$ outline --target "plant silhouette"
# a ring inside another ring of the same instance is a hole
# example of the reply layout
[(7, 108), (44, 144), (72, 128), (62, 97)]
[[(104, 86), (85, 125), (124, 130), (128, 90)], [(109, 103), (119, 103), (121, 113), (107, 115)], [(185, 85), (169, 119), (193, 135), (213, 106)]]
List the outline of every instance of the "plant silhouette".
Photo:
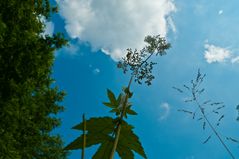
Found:
[[(64, 149), (68, 150), (81, 149), (84, 151), (84, 147), (89, 147), (93, 145), (101, 144), (92, 158), (95, 159), (113, 159), (116, 151), (122, 159), (133, 159), (134, 157), (133, 151), (137, 153), (144, 158), (147, 158), (143, 148), (137, 136), (133, 131), (133, 126), (127, 123), (126, 119), (128, 115), (138, 115), (133, 109), (132, 105), (129, 101), (133, 94), (130, 89), (132, 82), (134, 81), (139, 84), (144, 84), (151, 85), (155, 75), (152, 74), (153, 67), (157, 62), (152, 61), (151, 57), (156, 56), (161, 56), (166, 54), (166, 50), (170, 48), (170, 44), (163, 38), (159, 35), (155, 36), (147, 36), (144, 41), (146, 42), (146, 46), (142, 50), (137, 50), (127, 49), (127, 54), (122, 60), (118, 62), (117, 67), (123, 70), (123, 74), (124, 73), (130, 72), (131, 76), (128, 85), (122, 89), (122, 92), (117, 96), (109, 89), (107, 90), (107, 94), (109, 101), (102, 103), (106, 106), (111, 109), (110, 112), (115, 114), (115, 118), (109, 117), (94, 117), (87, 120), (73, 127), (75, 129), (83, 131), (83, 134), (71, 143)], [(82, 159), (85, 157), (82, 155)]]
[[(178, 111), (185, 113), (193, 117), (191, 118), (196, 120), (202, 124), (202, 129), (205, 130), (207, 126), (211, 129), (212, 133), (203, 141), (203, 144), (205, 144), (211, 139), (213, 134), (214, 134), (223, 146), (232, 159), (235, 159), (234, 155), (226, 144), (221, 134), (217, 131), (216, 127), (220, 126), (221, 121), (223, 120), (225, 116), (221, 111), (225, 106), (223, 102), (214, 102), (210, 100), (202, 101), (199, 98), (203, 93), (206, 90), (201, 85), (206, 75), (207, 74), (201, 74), (200, 70), (199, 68), (197, 75), (195, 79), (191, 81), (189, 85), (183, 85), (182, 88), (175, 87), (171, 87), (180, 93), (189, 93), (189, 97), (188, 97), (183, 101), (186, 103), (190, 103), (194, 104), (196, 108), (194, 108), (193, 112), (192, 110), (184, 109), (179, 109)], [(217, 119), (215, 123), (209, 120), (209, 116), (210, 116), (215, 114)], [(230, 137), (225, 137), (226, 140), (229, 140), (235, 142), (239, 142), (235, 139)]]

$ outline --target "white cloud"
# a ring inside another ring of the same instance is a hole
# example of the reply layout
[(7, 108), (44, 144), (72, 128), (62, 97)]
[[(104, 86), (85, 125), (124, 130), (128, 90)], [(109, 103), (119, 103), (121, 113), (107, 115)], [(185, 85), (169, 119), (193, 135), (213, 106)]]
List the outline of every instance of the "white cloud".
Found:
[(65, 51), (71, 54), (72, 55), (76, 55), (79, 51), (80, 50), (79, 46), (75, 44), (69, 43), (69, 46), (65, 47)]
[(167, 119), (168, 115), (169, 117), (170, 111), (170, 105), (169, 104), (165, 102), (166, 103), (162, 103), (160, 106), (160, 110), (162, 113), (160, 115), (159, 120), (163, 120)]
[(204, 56), (204, 57), (208, 63), (219, 62), (224, 62), (225, 60), (230, 58), (231, 56), (231, 51), (225, 48), (220, 47), (213, 45), (205, 44), (204, 46), (206, 50), (205, 49)]
[(231, 63), (239, 63), (239, 56), (237, 56), (231, 59)]
[(124, 53), (127, 48), (142, 48), (144, 44), (143, 40), (146, 35), (155, 35), (160, 34), (165, 37), (168, 31), (168, 27), (169, 25), (174, 32), (176, 29), (172, 20), (170, 17), (171, 13), (175, 12), (176, 8), (172, 0), (118, 0), (120, 1), (110, 0), (56, 0), (60, 7), (60, 14), (65, 20), (66, 25), (65, 27), (69, 35), (73, 38), (79, 38), (80, 40), (89, 42), (92, 46), (93, 50), (103, 50), (104, 53), (109, 54), (112, 58), (116, 60), (122, 57), (126, 53)]
[(54, 23), (50, 21), (47, 21), (45, 17), (44, 16), (40, 16), (38, 17), (40, 21), (44, 24), (44, 29), (42, 34), (45, 38), (46, 35), (52, 36), (52, 35), (54, 31)]
[(97, 75), (102, 71), (98, 68), (93, 69), (92, 70), (93, 66), (92, 64), (89, 64), (89, 68), (91, 69), (93, 74), (96, 75)]
[(44, 35), (47, 35), (52, 36), (52, 35), (54, 31), (54, 23), (50, 21), (48, 22), (46, 22), (45, 25)]
[(168, 17), (167, 20), (169, 25), (173, 32), (176, 32), (176, 27), (171, 17)]
[(55, 55), (56, 57), (62, 54), (65, 54), (70, 55), (74, 57), (75, 56), (84, 56), (84, 53), (80, 50), (80, 46), (74, 42), (69, 42), (68, 45), (58, 50), (57, 50)]
[(97, 75), (100, 73), (100, 69), (99, 68), (95, 68), (93, 71), (94, 74)]
[(223, 14), (223, 10), (219, 10), (218, 13), (218, 15), (222, 15)]

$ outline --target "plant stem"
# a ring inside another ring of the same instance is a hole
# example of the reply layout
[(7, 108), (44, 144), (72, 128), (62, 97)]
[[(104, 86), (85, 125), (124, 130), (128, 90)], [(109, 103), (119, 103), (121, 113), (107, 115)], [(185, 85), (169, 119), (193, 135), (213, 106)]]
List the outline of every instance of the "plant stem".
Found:
[(117, 126), (117, 130), (114, 141), (113, 147), (110, 155), (110, 159), (113, 159), (114, 158), (114, 154), (117, 148), (118, 143), (121, 129), (121, 124), (118, 124)]
[(83, 141), (82, 150), (81, 159), (84, 159), (85, 154), (84, 151), (85, 153), (86, 141), (86, 126), (85, 115), (84, 113), (82, 117), (83, 119)]
[[(117, 148), (118, 143), (120, 135), (121, 129), (121, 122), (123, 119), (126, 109), (128, 101), (129, 95), (129, 93), (126, 93), (124, 102), (123, 103), (122, 110), (120, 116), (119, 121), (116, 127), (116, 131), (113, 147), (110, 155), (110, 159), (113, 159), (114, 158), (114, 154)], [(130, 91), (130, 87), (132, 83), (135, 73), (139, 72), (138, 71), (142, 66), (145, 62), (147, 62), (153, 54), (154, 53), (150, 53), (150, 54), (139, 66), (136, 70), (137, 71), (133, 72), (130, 79), (127, 87), (128, 91)]]
[[(121, 130), (121, 122), (123, 119), (125, 113), (128, 100), (129, 95), (130, 94), (126, 93), (124, 103), (123, 101), (123, 105), (119, 120), (119, 121), (116, 127), (116, 132), (113, 146), (110, 157), (110, 159), (113, 159), (114, 158), (114, 154), (117, 148), (118, 143)], [(133, 78), (133, 76), (131, 76), (131, 79), (127, 88), (128, 89), (129, 89)]]
[(208, 119), (207, 116), (206, 116), (204, 111), (203, 110), (203, 109), (197, 99), (195, 97), (195, 101), (200, 110), (200, 111), (202, 114), (204, 118), (212, 130), (219, 140), (228, 153), (231, 157), (233, 159), (235, 159), (234, 155), (232, 153), (225, 143), (216, 130)]

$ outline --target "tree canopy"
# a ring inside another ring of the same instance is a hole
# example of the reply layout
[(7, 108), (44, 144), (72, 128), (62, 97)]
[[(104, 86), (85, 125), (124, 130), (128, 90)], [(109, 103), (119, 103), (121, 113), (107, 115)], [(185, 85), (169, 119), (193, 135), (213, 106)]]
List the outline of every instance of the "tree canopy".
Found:
[(59, 119), (54, 115), (63, 110), (59, 103), (63, 98), (64, 92), (60, 91), (55, 87), (52, 86), (53, 80), (51, 76), (51, 72), (54, 59), (54, 51), (67, 43), (61, 34), (54, 34), (53, 36), (43, 35), (44, 29), (44, 24), (41, 20), (41, 16), (48, 20), (51, 14), (58, 10), (54, 7), (51, 7), (48, 0), (26, 0), (22, 1), (14, 0), (0, 1), (0, 92), (0, 159), (6, 159), (10, 158), (19, 159), (36, 159), (41, 158), (45, 159), (66, 158), (66, 153), (63, 151), (61, 138), (57, 135), (50, 134), (51, 131), (60, 124)]

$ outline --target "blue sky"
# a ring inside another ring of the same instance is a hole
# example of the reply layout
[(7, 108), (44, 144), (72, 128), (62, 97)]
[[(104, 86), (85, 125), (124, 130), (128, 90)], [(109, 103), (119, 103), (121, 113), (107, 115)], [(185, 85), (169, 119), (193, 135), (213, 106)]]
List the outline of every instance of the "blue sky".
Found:
[[(202, 86), (207, 89), (202, 98), (216, 101), (223, 101), (226, 106), (224, 110), (225, 118), (218, 129), (221, 134), (239, 139), (239, 124), (236, 120), (237, 116), (236, 106), (239, 102), (238, 97), (239, 62), (238, 27), (239, 23), (238, 14), (239, 1), (235, 0), (228, 2), (221, 0), (176, 1), (168, 0), (135, 0), (122, 2), (106, 0), (91, 1), (83, 0), (57, 0), (60, 12), (52, 17), (51, 25), (47, 25), (47, 31), (62, 32), (70, 39), (70, 47), (62, 49), (56, 52), (56, 57), (53, 69), (53, 75), (59, 88), (66, 91), (67, 95), (62, 103), (65, 107), (65, 111), (58, 116), (62, 118), (62, 126), (56, 130), (63, 138), (66, 145), (74, 140), (81, 133), (71, 129), (71, 127), (81, 122), (82, 114), (85, 113), (88, 118), (95, 116), (107, 116), (109, 110), (101, 104), (107, 100), (105, 89), (109, 88), (115, 92), (120, 92), (121, 88), (127, 84), (129, 77), (116, 68), (116, 61), (123, 56), (127, 47), (140, 49), (143, 45), (143, 37), (149, 34), (160, 34), (165, 36), (172, 45), (166, 56), (160, 57), (154, 71), (156, 78), (151, 86), (133, 84), (132, 89), (134, 96), (132, 102), (139, 115), (128, 118), (128, 122), (135, 126), (135, 131), (140, 138), (149, 159), (223, 159), (230, 158), (214, 135), (207, 144), (201, 144), (211, 133), (211, 129), (202, 130), (202, 125), (185, 114), (176, 110), (183, 108), (194, 110), (195, 105), (186, 105), (183, 101), (184, 95), (174, 90), (172, 86), (180, 86), (188, 83), (196, 76), (198, 67), (207, 75)], [(239, 158), (239, 145), (231, 142), (227, 142), (234, 155)], [(71, 151), (70, 159), (79, 158), (80, 151)], [(95, 148), (86, 150), (87, 158), (91, 158)], [(216, 119), (212, 116), (211, 121)]]

